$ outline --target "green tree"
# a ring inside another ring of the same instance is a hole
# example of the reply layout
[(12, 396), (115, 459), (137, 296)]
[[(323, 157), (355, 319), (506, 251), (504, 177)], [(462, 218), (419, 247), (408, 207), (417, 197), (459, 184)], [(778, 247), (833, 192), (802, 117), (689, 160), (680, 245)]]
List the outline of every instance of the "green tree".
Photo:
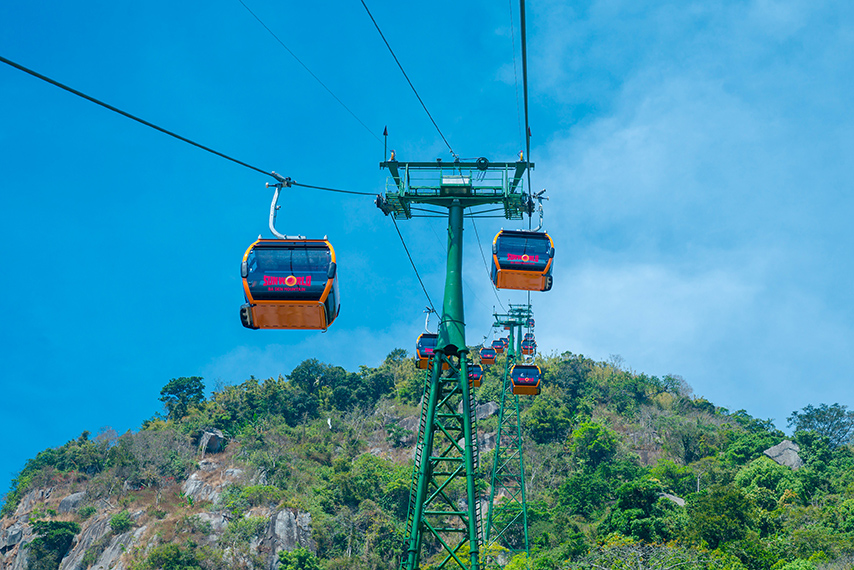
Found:
[(204, 385), (201, 377), (181, 377), (171, 379), (167, 385), (163, 387), (160, 393), (160, 401), (163, 402), (168, 414), (168, 419), (181, 419), (186, 415), (190, 407), (197, 406), (204, 400)]
[(750, 499), (740, 489), (716, 486), (695, 496), (689, 504), (690, 527), (696, 538), (705, 543), (713, 550), (725, 543), (740, 540), (746, 537), (753, 524), (755, 507)]
[(322, 570), (315, 554), (303, 547), (299, 547), (290, 552), (282, 550), (279, 554), (280, 570)]
[(849, 442), (854, 434), (854, 411), (847, 410), (847, 406), (836, 403), (832, 405), (820, 404), (817, 408), (809, 404), (799, 412), (794, 410), (788, 419), (788, 427), (794, 426), (796, 432), (803, 431), (813, 431), (828, 438), (831, 447), (837, 448)]
[(523, 413), (522, 421), (534, 441), (541, 444), (548, 443), (563, 437), (566, 431), (570, 427), (572, 419), (570, 412), (558, 399), (547, 393), (537, 398), (531, 407)]
[(48, 521), (33, 521), (32, 526), (36, 538), (31, 541), (27, 547), (29, 551), (27, 562), (27, 570), (57, 570), (62, 559), (69, 551), (75, 536), (80, 530), (80, 525), (74, 522)]
[(143, 562), (136, 567), (140, 570), (201, 570), (200, 562), (192, 544), (188, 543), (186, 549), (174, 543), (172, 544), (166, 544), (155, 547), (148, 555)]
[(617, 436), (615, 432), (595, 422), (587, 421), (574, 430), (571, 437), (571, 450), (574, 458), (588, 470), (594, 470), (599, 465), (611, 459), (617, 451)]

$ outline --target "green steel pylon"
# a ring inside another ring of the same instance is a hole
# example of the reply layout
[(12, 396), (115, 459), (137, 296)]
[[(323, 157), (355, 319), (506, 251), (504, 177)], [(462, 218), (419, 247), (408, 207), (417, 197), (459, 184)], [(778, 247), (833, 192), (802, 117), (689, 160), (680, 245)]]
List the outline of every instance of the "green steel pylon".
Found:
[(493, 467), (490, 482), (490, 493), (484, 543), (489, 546), (497, 543), (514, 553), (530, 554), (529, 544), (523, 446), (520, 416), (519, 395), (513, 394), (510, 371), (521, 354), (522, 328), (532, 316), (530, 305), (510, 305), (509, 314), (496, 314), (494, 326), (509, 328), (510, 341), (506, 357)]
[[(385, 214), (398, 218), (412, 218), (412, 204), (424, 204), (448, 209), (448, 242), (445, 290), (436, 351), (426, 379), (411, 491), (405, 543), (400, 569), (412, 570), (420, 569), (422, 552), (426, 547), (435, 552), (435, 568), (459, 567), (468, 570), (480, 570), (479, 554), (482, 543), (480, 501), (477, 491), (478, 467), (478, 445), (473, 391), (467, 379), (469, 358), (465, 338), (465, 320), (462, 289), (462, 236), (464, 215), (476, 216), (480, 213), (470, 209), (493, 204), (502, 204), (507, 219), (519, 219), (534, 212), (531, 196), (520, 191), (521, 175), (534, 164), (526, 162), (491, 163), (484, 158), (474, 162), (384, 162), (379, 165), (390, 170), (391, 178), (385, 195), (377, 197), (377, 205)], [(460, 497), (461, 489), (465, 489), (465, 501)]]

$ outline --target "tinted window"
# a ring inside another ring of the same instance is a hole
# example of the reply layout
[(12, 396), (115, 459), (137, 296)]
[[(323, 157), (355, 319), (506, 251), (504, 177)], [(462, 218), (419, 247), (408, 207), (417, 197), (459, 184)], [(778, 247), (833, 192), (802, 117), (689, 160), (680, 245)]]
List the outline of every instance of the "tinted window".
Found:
[(544, 272), (549, 259), (549, 252), (551, 245), (549, 238), (545, 234), (527, 233), (513, 233), (503, 232), (498, 238), (496, 243), (499, 266), (504, 269)]
[(536, 385), (540, 379), (539, 369), (535, 366), (514, 366), (512, 373), (512, 380), (514, 384), (521, 385)]
[(416, 347), (418, 355), (422, 357), (433, 355), (437, 344), (438, 335), (432, 334), (424, 334), (420, 336)]
[(260, 246), (253, 249), (247, 259), (248, 271), (247, 281), (253, 297), (257, 300), (319, 300), (327, 283), (327, 274), (331, 260), (331, 252), (325, 248), (288, 245), (269, 247)]

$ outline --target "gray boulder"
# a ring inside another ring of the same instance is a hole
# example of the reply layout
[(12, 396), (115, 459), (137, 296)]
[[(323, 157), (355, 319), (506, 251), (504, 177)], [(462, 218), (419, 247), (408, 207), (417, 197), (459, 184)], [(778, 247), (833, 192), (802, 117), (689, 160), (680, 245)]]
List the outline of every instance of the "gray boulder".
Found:
[(206, 453), (217, 453), (222, 451), (225, 446), (225, 437), (222, 431), (215, 429), (210, 429), (202, 432), (199, 442), (200, 450), (203, 456)]
[(770, 448), (765, 450), (764, 454), (779, 464), (788, 467), (793, 470), (796, 470), (803, 466), (803, 462), (798, 453), (800, 449), (797, 444), (789, 440), (784, 440), (779, 444)]
[(661, 493), (658, 497), (667, 499), (681, 507), (685, 506), (686, 502), (683, 498), (667, 493)]
[(79, 508), (86, 495), (85, 491), (81, 491), (67, 496), (60, 501), (58, 508), (58, 513), (63, 514), (75, 511)]

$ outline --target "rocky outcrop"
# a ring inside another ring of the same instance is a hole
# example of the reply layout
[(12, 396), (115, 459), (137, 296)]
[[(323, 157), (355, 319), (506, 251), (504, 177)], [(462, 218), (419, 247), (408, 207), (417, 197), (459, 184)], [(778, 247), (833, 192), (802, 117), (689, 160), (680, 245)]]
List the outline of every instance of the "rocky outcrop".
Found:
[(291, 551), (299, 547), (305, 548), (313, 552), (316, 551), (316, 543), (312, 540), (311, 515), (307, 512), (285, 509), (273, 513), (263, 534), (253, 542), (253, 547), (266, 561), (264, 568), (268, 570), (277, 570), (279, 565), (278, 556), (279, 551)]
[(23, 547), (33, 539), (33, 534), (30, 526), (27, 522), (27, 517), (23, 516), (15, 520), (11, 525), (0, 531), (0, 569), (5, 570), (25, 570), (27, 563), (27, 550)]
[(478, 449), (479, 453), (485, 453), (494, 449), (496, 445), (497, 432), (490, 432), (479, 436)]
[(779, 464), (788, 467), (793, 470), (799, 469), (804, 464), (799, 455), (800, 448), (797, 444), (789, 440), (784, 440), (779, 444), (770, 448), (765, 450), (764, 454)]
[(52, 486), (46, 488), (36, 489), (25, 494), (21, 500), (15, 512), (15, 516), (21, 516), (32, 511), (35, 505), (46, 501), (50, 498), (53, 490)]
[(489, 417), (498, 413), (501, 407), (495, 402), (485, 402), (487, 403), (480, 404), (476, 406), (475, 411), (477, 420), (483, 420)]
[[(130, 549), (134, 544), (138, 543), (140, 539), (147, 529), (145, 525), (132, 531), (119, 535), (113, 537), (108, 545), (100, 555), (95, 562), (88, 570), (127, 570), (121, 559), (122, 554)], [(59, 570), (76, 570), (77, 566), (70, 566), (66, 567), (61, 565)]]
[(76, 537), (71, 550), (62, 561), (60, 566), (60, 570), (72, 570), (81, 567), (83, 558), (88, 550), (105, 537), (111, 530), (109, 522), (112, 515), (105, 515), (94, 520), (84, 527), (80, 535)]
[(237, 468), (230, 468), (222, 470), (220, 464), (209, 460), (202, 460), (200, 464), (200, 470), (192, 473), (182, 486), (182, 491), (185, 496), (196, 502), (203, 501), (217, 502), (223, 489), (227, 486), (243, 478), (244, 471)]

